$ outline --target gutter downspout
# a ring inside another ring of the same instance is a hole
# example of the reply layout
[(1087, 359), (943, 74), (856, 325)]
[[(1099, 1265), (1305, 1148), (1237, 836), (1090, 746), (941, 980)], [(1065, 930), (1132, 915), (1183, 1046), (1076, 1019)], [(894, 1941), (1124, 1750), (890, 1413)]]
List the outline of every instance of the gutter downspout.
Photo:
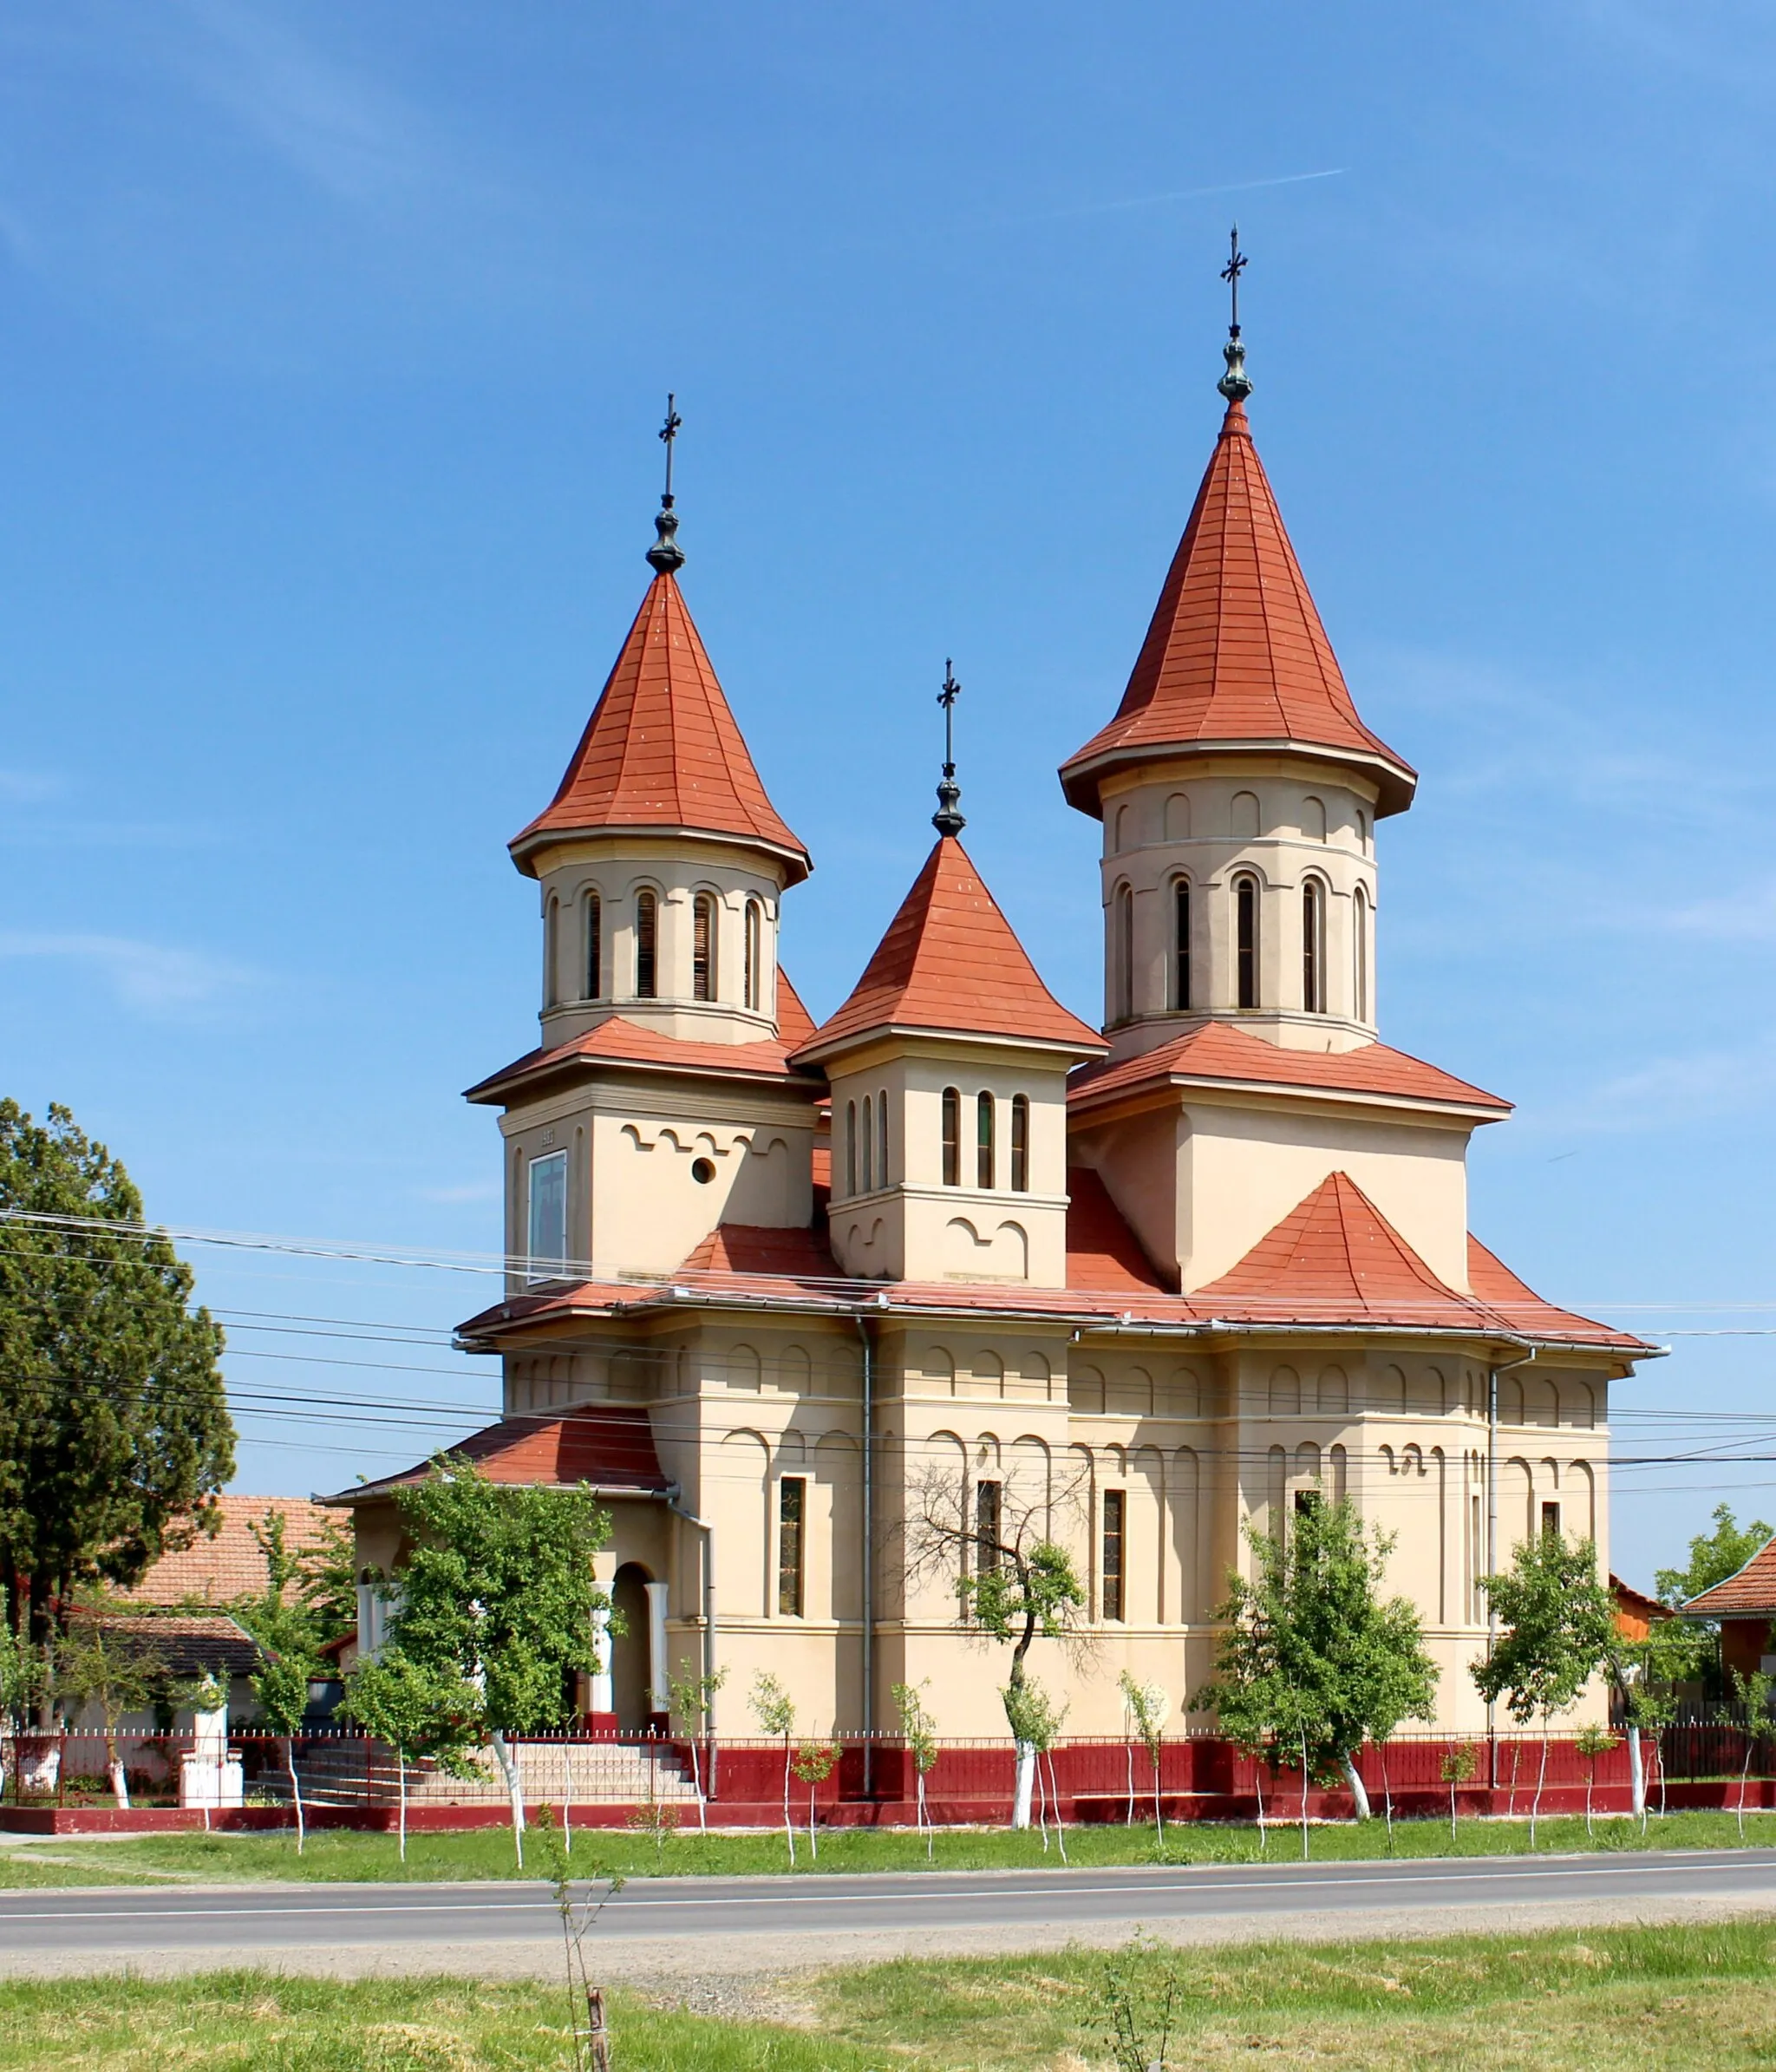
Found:
[(873, 1339), (865, 1317), (859, 1312), (853, 1317), (861, 1345), (862, 1369), (861, 1467), (862, 1481), (861, 1657), (863, 1750), (863, 1791), (865, 1801), (874, 1801), (873, 1740), (875, 1726), (874, 1683), (873, 1472), (873, 1411), (874, 1402)]
[(707, 1741), (708, 1798), (712, 1803), (717, 1797), (717, 1747), (715, 1731), (716, 1692), (713, 1683), (715, 1674), (715, 1589), (712, 1524), (695, 1516), (682, 1505), (682, 1487), (674, 1483), (664, 1494), (669, 1509), (702, 1535), (702, 1666), (708, 1708), (705, 1722)]
[[(1532, 1347), (1525, 1357), (1501, 1365), (1488, 1365), (1487, 1513), (1485, 1549), (1486, 1573), (1489, 1579), (1498, 1575), (1498, 1379), (1500, 1375), (1535, 1362), (1538, 1350)], [(1486, 1709), (1489, 1762), (1489, 1790), (1498, 1789), (1498, 1748), (1496, 1733), (1496, 1703), (1490, 1702)], [(1490, 1663), (1496, 1641), (1498, 1619), (1492, 1593), (1489, 1590), (1486, 1657)]]

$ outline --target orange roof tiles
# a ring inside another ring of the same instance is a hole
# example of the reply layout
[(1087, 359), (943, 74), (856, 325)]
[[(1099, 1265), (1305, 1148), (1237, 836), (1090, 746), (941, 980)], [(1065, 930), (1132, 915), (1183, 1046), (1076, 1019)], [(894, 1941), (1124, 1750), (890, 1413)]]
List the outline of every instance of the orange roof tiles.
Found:
[(1401, 810), (1410, 801), (1416, 775), (1360, 719), (1312, 599), (1254, 444), (1242, 403), (1230, 406), (1121, 703), (1112, 721), (1061, 767), (1067, 798), (1084, 812), (1100, 814), (1099, 781), (1112, 765), (1231, 743), (1302, 746), (1361, 761), (1381, 781), (1381, 814)]
[(216, 1499), (221, 1523), (215, 1538), (200, 1537), (188, 1548), (163, 1554), (123, 1597), (148, 1605), (173, 1605), (193, 1602), (225, 1605), (240, 1597), (263, 1593), (268, 1580), (264, 1558), (251, 1529), (262, 1525), (268, 1512), (279, 1514), (284, 1521), (286, 1547), (293, 1553), (318, 1541), (332, 1522), (328, 1512), (309, 1500), (283, 1497), (232, 1494)]
[(1460, 1301), (1400, 1236), (1348, 1175), (1335, 1171), (1258, 1242), (1231, 1271), (1193, 1293), (1192, 1300), (1218, 1316), (1228, 1301), (1282, 1299), (1309, 1320), (1333, 1312), (1342, 1319), (1434, 1309)]
[[(647, 1410), (626, 1406), (598, 1406), (554, 1416), (511, 1415), (441, 1451), (470, 1459), (493, 1483), (566, 1487), (584, 1482), (597, 1488), (656, 1494), (669, 1486), (659, 1462)], [(404, 1471), (342, 1492), (328, 1502), (345, 1507), (422, 1481), (430, 1470), (429, 1460)]]
[(1211, 1021), (1166, 1044), (1119, 1062), (1093, 1062), (1078, 1069), (1069, 1080), (1069, 1106), (1085, 1105), (1163, 1082), (1215, 1081), (1396, 1098), (1492, 1111), (1501, 1116), (1510, 1112), (1511, 1104), (1404, 1052), (1377, 1043), (1337, 1053), (1283, 1049), (1242, 1028)]
[(682, 1271), (777, 1275), (818, 1278), (833, 1277), (838, 1271), (827, 1246), (812, 1229), (723, 1224), (699, 1244), (683, 1262)]
[(818, 1056), (840, 1043), (890, 1027), (1035, 1042), (1093, 1055), (1104, 1049), (1100, 1036), (1053, 998), (958, 840), (941, 835), (849, 997), (803, 1047), (798, 1056)]
[(1069, 1199), (1066, 1223), (1066, 1255), (1068, 1287), (1105, 1292), (1145, 1292), (1163, 1291), (1164, 1285), (1096, 1171), (1070, 1167), (1066, 1174)]
[(561, 1045), (533, 1049), (466, 1091), (465, 1099), (491, 1101), (513, 1083), (580, 1062), (743, 1078), (795, 1079), (783, 1040), (726, 1045), (679, 1039), (614, 1015)]
[(812, 866), (805, 846), (779, 816), (767, 794), (674, 577), (662, 572), (652, 582), (551, 805), (514, 840), (513, 849), (521, 868), (539, 835), (606, 828), (681, 829), (763, 845), (786, 858), (792, 884), (806, 877)]
[(815, 1025), (812, 1016), (780, 964), (777, 972), (777, 1023), (779, 1037), (786, 1050), (792, 1052), (798, 1049), (813, 1035)]
[(1682, 1612), (1719, 1618), (1746, 1616), (1776, 1616), (1776, 1538), (1761, 1546), (1737, 1572), (1684, 1603)]

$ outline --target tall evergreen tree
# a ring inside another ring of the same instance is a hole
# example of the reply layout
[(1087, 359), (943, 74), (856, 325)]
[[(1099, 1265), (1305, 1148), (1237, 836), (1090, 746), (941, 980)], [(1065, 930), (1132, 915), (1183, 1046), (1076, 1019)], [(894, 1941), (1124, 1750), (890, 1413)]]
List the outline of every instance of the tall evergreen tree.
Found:
[(53, 1104), (41, 1124), (9, 1099), (0, 1101), (0, 1212), (5, 1219), (0, 1252), (0, 1576), (9, 1625), (34, 1652), (47, 1651), (77, 1586), (95, 1580), (129, 1585), (162, 1553), (215, 1526), (212, 1499), (232, 1473), (234, 1436), (219, 1364), (223, 1334), (204, 1309), (189, 1306), (193, 1278), (163, 1235), (141, 1231), (142, 1199), (121, 1163), (79, 1129), (69, 1110)]

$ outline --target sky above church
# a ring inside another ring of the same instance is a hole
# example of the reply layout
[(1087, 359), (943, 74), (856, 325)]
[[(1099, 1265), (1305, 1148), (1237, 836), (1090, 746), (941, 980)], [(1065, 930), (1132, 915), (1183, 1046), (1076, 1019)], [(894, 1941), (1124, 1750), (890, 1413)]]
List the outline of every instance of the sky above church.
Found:
[(1711, 1449), (1776, 1454), (1771, 1180), (1776, 1160), (1772, 559), (1776, 552), (1776, 17), (1757, 3), (1121, 5), (629, 6), (12, 0), (0, 23), (0, 1087), (36, 1111), (58, 1099), (129, 1162), (156, 1217), (185, 1229), (335, 1241), (334, 1253), (194, 1244), (202, 1292), (227, 1315), (246, 1490), (335, 1488), (466, 1430), (496, 1398), (488, 1368), (448, 1353), (447, 1327), (483, 1304), (500, 1237), (495, 1123), (457, 1094), (534, 1040), (537, 899), (503, 845), (549, 798), (643, 587), (665, 390), (678, 392), (684, 591), (774, 802), (817, 864), (785, 905), (784, 963), (818, 1016), (844, 997), (929, 847), (945, 657), (963, 684), (957, 738), (970, 851), (1058, 996), (1099, 1019), (1097, 827), (1064, 806), (1054, 771), (1113, 710), (1215, 433), (1228, 223), (1239, 219), (1255, 435), (1361, 714), (1422, 775), (1414, 810), (1380, 829), (1379, 996), (1384, 1038), (1518, 1102), (1472, 1156), (1473, 1228), (1541, 1291), (1673, 1345), (1616, 1395), (1616, 1565), (1643, 1585), (1720, 1500), (1771, 1516), (1776, 1465), (1670, 1459)]

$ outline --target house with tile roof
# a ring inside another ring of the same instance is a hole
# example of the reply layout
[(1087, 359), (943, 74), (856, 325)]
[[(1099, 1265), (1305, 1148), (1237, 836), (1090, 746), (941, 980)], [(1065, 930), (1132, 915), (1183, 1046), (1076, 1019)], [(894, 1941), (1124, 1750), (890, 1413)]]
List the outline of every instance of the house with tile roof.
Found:
[[(501, 1300), (461, 1325), (462, 1343), (502, 1363), (504, 1415), (463, 1448), (498, 1480), (596, 1488), (616, 1521), (598, 1574), (623, 1617), (580, 1700), (592, 1719), (637, 1729), (663, 1715), (670, 1674), (725, 1668), (724, 1727), (746, 1729), (742, 1693), (761, 1669), (781, 1677), (810, 1730), (890, 1729), (893, 1683), (928, 1684), (944, 1734), (1002, 1734), (998, 1664), (960, 1618), (956, 1575), (908, 1559), (910, 1525), (937, 1490), (963, 1521), (1020, 1518), (1068, 1545), (1088, 1592), (1082, 1650), (1038, 1641), (1032, 1668), (1084, 1735), (1120, 1731), (1122, 1669), (1185, 1701), (1208, 1675), (1226, 1578), (1319, 1493), (1347, 1497), (1393, 1538), (1389, 1578), (1417, 1604), (1440, 1670), (1439, 1726), (1467, 1734), (1485, 1723), (1466, 1668), (1485, 1641), (1485, 1580), (1525, 1537), (1557, 1531), (1594, 1540), (1607, 1575), (1610, 1389), (1656, 1349), (1538, 1297), (1468, 1231), (1467, 1145), (1511, 1113), (1506, 1101), (1381, 1040), (1380, 824), (1413, 805), (1416, 774), (1358, 715), (1254, 446), (1237, 333), (1227, 347), (1221, 428), (1118, 709), (1061, 768), (1064, 799), (1100, 824), (1105, 997), (1095, 1027), (1054, 999), (968, 852), (952, 769), (940, 787), (936, 843), (840, 1006), (816, 1024), (781, 969), (784, 904), (812, 860), (767, 794), (684, 599), (670, 496), (657, 520), (651, 585), (552, 802), (511, 844), (540, 896), (542, 996), (539, 1043), (467, 1095), (500, 1112), (509, 1278)], [(399, 1487), (412, 1474), (349, 1490), (369, 1603), (403, 1557)]]

